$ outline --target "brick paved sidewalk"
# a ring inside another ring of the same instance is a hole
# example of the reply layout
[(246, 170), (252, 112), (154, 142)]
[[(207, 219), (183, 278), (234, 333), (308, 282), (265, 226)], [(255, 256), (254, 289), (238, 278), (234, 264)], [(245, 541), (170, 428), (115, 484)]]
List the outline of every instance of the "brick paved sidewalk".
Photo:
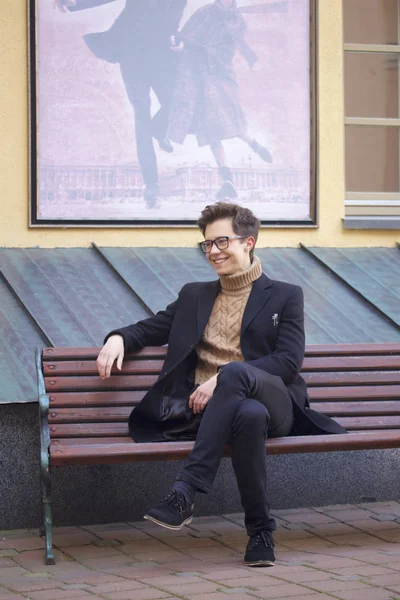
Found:
[(159, 599), (220, 600), (288, 599), (299, 600), (400, 600), (400, 502), (383, 502), (359, 505), (334, 506), (321, 508), (275, 511), (279, 526), (277, 534), (277, 565), (272, 568), (251, 569), (242, 566), (242, 556), (247, 541), (241, 514), (194, 519), (192, 525), (179, 532), (171, 532), (144, 522), (53, 529), (57, 565), (45, 567), (43, 560), (43, 540), (32, 530), (0, 532), (0, 600), (95, 600), (155, 600)]

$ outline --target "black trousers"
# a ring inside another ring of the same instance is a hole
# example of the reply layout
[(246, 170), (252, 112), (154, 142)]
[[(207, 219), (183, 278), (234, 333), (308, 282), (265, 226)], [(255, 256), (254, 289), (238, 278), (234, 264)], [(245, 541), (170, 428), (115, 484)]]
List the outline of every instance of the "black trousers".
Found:
[(194, 447), (185, 466), (181, 470), (177, 478), (194, 486), (203, 493), (209, 493), (223, 455), (225, 444), (229, 442), (232, 448), (232, 463), (239, 489), (242, 503), (245, 513), (245, 523), (248, 535), (251, 536), (262, 530), (273, 531), (276, 527), (274, 519), (270, 517), (267, 495), (267, 476), (265, 442), (266, 436), (275, 437), (285, 436), (290, 433), (294, 421), (292, 400), (281, 378), (267, 373), (257, 368), (242, 362), (232, 362), (223, 367), (218, 376), (217, 385), (202, 417)]
[[(145, 185), (153, 185), (158, 183), (158, 174), (157, 161), (153, 143), (153, 137), (163, 140), (167, 132), (170, 105), (174, 88), (176, 72), (176, 57), (168, 48), (157, 52), (150, 47), (147, 54), (137, 55), (123, 59), (120, 63), (120, 69), (129, 100), (134, 110), (134, 117), (137, 155)], [(151, 88), (155, 92), (160, 104), (160, 109), (152, 119), (151, 112)]]

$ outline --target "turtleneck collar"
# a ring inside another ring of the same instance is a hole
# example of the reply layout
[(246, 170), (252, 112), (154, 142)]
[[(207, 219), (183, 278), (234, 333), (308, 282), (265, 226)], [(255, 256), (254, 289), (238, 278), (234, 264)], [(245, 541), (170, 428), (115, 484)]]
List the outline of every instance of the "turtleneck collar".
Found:
[(262, 268), (261, 263), (258, 257), (254, 256), (253, 262), (247, 270), (239, 272), (240, 273), (229, 275), (221, 275), (220, 277), (221, 287), (225, 290), (239, 290), (245, 288), (249, 286), (262, 275)]

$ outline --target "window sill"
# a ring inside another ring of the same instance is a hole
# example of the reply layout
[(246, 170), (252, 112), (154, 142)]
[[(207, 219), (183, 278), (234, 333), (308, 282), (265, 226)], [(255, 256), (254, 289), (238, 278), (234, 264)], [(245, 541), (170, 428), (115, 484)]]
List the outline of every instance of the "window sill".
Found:
[(400, 229), (400, 216), (348, 216), (343, 219), (343, 224), (345, 229)]

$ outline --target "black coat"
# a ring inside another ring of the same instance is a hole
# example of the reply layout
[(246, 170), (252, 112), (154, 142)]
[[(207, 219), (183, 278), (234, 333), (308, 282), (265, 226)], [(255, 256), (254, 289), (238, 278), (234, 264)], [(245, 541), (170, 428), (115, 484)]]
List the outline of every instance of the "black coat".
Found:
[[(204, 283), (189, 283), (182, 288), (176, 301), (154, 316), (108, 334), (107, 338), (116, 333), (122, 335), (126, 354), (147, 346), (168, 345), (167, 355), (159, 378), (130, 416), (129, 423), (131, 434), (134, 440), (144, 442), (178, 439), (194, 439), (200, 416), (194, 416), (188, 405), (188, 397), (194, 386), (194, 374), (196, 363), (195, 348), (201, 338), (220, 288), (218, 280)], [(286, 385), (292, 398), (295, 412), (295, 423), (292, 434), (305, 435), (329, 433), (344, 433), (343, 428), (333, 420), (309, 408), (309, 403), (305, 381), (299, 374), (303, 359), (305, 342), (304, 325), (303, 295), (301, 287), (269, 279), (264, 273), (253, 285), (244, 313), (241, 328), (241, 349), (246, 362), (267, 372), (280, 377)]]

